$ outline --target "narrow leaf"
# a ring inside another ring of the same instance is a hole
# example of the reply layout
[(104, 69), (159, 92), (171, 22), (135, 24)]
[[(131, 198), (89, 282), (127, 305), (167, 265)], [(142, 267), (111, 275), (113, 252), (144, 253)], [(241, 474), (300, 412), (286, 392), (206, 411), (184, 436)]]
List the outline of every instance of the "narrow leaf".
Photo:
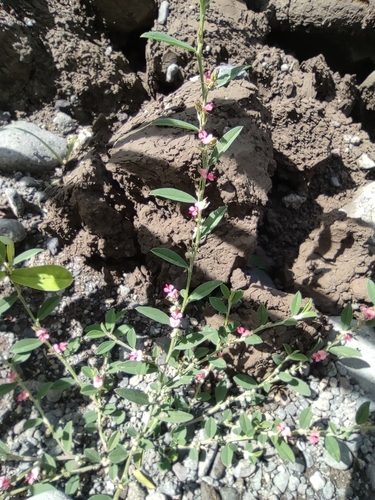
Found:
[(155, 484), (153, 483), (151, 479), (139, 470), (134, 470), (133, 474), (138, 481), (139, 482), (144, 486), (147, 488), (154, 489), (156, 488)]
[(221, 221), (227, 210), (227, 207), (220, 207), (209, 214), (209, 215), (204, 222), (203, 227), (201, 233), (201, 238), (205, 237), (213, 231)]
[(15, 295), (6, 297), (0, 299), (0, 316), (5, 312), (17, 301), (18, 297)]
[(141, 38), (145, 38), (154, 40), (155, 41), (166, 43), (170, 45), (175, 46), (182, 49), (196, 53), (196, 49), (190, 45), (175, 38), (163, 32), (146, 32), (141, 35)]
[(353, 318), (353, 314), (352, 307), (350, 303), (347, 303), (342, 312), (340, 317), (341, 321), (342, 330), (345, 331), (349, 330), (351, 326), (351, 323)]
[(310, 425), (312, 418), (312, 410), (310, 406), (309, 406), (302, 411), (299, 417), (299, 424), (302, 429), (308, 429)]
[(293, 377), (291, 381), (287, 383), (294, 391), (307, 397), (311, 396), (311, 391), (307, 383), (295, 377)]
[(137, 340), (136, 333), (134, 329), (135, 328), (130, 328), (127, 333), (127, 339), (129, 346), (133, 349), (135, 349)]
[(111, 340), (107, 340), (109, 341), (105, 341), (98, 346), (96, 353), (97, 355), (101, 355), (106, 353), (110, 351), (116, 344), (116, 342)]
[(35, 255), (36, 255), (44, 251), (43, 249), (30, 249), (20, 254), (14, 258), (13, 263), (15, 265), (20, 263), (24, 261), (29, 259)]
[(204, 427), (205, 431), (206, 434), (209, 439), (211, 439), (216, 435), (217, 429), (217, 425), (215, 420), (213, 417), (209, 417), (206, 422)]
[(107, 447), (109, 452), (110, 452), (115, 449), (119, 442), (120, 436), (120, 432), (117, 430), (112, 434), (108, 440)]
[(27, 353), (32, 351), (42, 345), (43, 341), (42, 343), (39, 339), (24, 339), (15, 343), (10, 350), (12, 353), (17, 354)]
[(9, 383), (1, 384), (0, 387), (0, 397), (1, 397), (10, 392), (16, 388), (18, 384), (14, 382), (15, 383)]
[(144, 306), (140, 306), (135, 309), (140, 313), (149, 318), (152, 319), (157, 322), (163, 324), (168, 325), (170, 324), (169, 319), (169, 317), (163, 312), (158, 309), (150, 307)]
[(116, 314), (114, 310), (115, 309), (108, 310), (105, 316), (105, 326), (107, 330), (108, 331), (112, 333), (115, 325), (116, 319)]
[(25, 430), (33, 428), (38, 426), (42, 424), (43, 423), (43, 419), (41, 418), (33, 418), (35, 419), (30, 419), (25, 421), (23, 428)]
[(217, 143), (214, 148), (211, 154), (209, 159), (208, 166), (215, 164), (218, 160), (229, 148), (241, 132), (243, 128), (242, 126), (237, 126), (232, 129), (225, 134)]
[(361, 425), (366, 423), (369, 419), (370, 413), (369, 409), (370, 407), (370, 402), (364, 402), (358, 409), (356, 413), (356, 417), (355, 420), (357, 425)]
[(219, 286), (222, 284), (222, 281), (216, 280), (212, 280), (214, 281), (210, 281), (198, 286), (192, 293), (189, 297), (188, 299), (188, 303), (195, 301), (200, 300), (208, 295)]
[(222, 381), (219, 381), (215, 388), (215, 395), (216, 403), (219, 404), (224, 401), (227, 393), (226, 383), (224, 380), (220, 380)]
[(169, 249), (163, 248), (155, 248), (150, 251), (154, 254), (168, 262), (180, 267), (187, 269), (189, 268), (188, 264), (186, 263), (184, 259), (175, 252)]
[(115, 392), (116, 392), (122, 397), (134, 403), (141, 405), (145, 405), (149, 404), (149, 400), (147, 394), (140, 390), (134, 389), (116, 389)]
[(174, 127), (183, 129), (196, 132), (199, 132), (199, 128), (194, 125), (187, 122), (176, 119), (170, 118), (158, 118), (151, 123), (151, 125), (157, 126), (161, 126)]
[(72, 448), (73, 438), (73, 425), (72, 420), (65, 425), (65, 426), (63, 430), (63, 434), (61, 439), (64, 446), (64, 451), (68, 452), (69, 453), (70, 452)]
[(328, 349), (328, 352), (337, 356), (342, 357), (360, 357), (362, 356), (360, 352), (355, 349), (349, 347), (343, 346), (335, 346), (337, 347), (332, 347)]
[(198, 201), (194, 197), (187, 193), (183, 191), (172, 188), (162, 188), (151, 191), (150, 195), (156, 196), (174, 201), (177, 201), (183, 203), (195, 203)]
[(193, 415), (190, 414), (179, 410), (175, 411), (168, 411), (168, 412), (166, 416), (159, 416), (160, 421), (174, 423), (183, 423), (193, 419)]
[(248, 389), (253, 389), (257, 387), (257, 384), (255, 380), (246, 374), (239, 374), (235, 376), (234, 377), (234, 381), (239, 385), (245, 389), (250, 390)]
[(57, 306), (60, 302), (62, 297), (58, 296), (53, 296), (48, 298), (47, 298), (40, 308), (37, 315), (37, 318), (41, 321), (47, 317)]
[(49, 391), (53, 385), (53, 382), (45, 382), (39, 390), (37, 394), (36, 399), (39, 400), (43, 399)]
[(295, 456), (293, 451), (290, 447), (283, 439), (279, 438), (277, 438), (273, 443), (277, 452), (281, 458), (285, 460), (290, 462), (295, 463)]
[(58, 390), (62, 391), (76, 384), (73, 378), (64, 377), (66, 378), (62, 378), (53, 383), (53, 384), (51, 387), (52, 390)]
[(302, 295), (300, 291), (298, 291), (294, 296), (292, 300), (290, 308), (292, 316), (294, 316), (298, 314), (300, 310), (302, 301)]
[(44, 291), (59, 291), (71, 285), (73, 278), (70, 272), (61, 266), (51, 265), (44, 266), (38, 266), (30, 268), (22, 268), (13, 270), (10, 278), (13, 283), (19, 284), (31, 288)]
[(373, 281), (369, 280), (368, 279), (367, 286), (367, 292), (370, 299), (373, 304), (375, 305), (375, 284)]
[(340, 461), (341, 457), (341, 455), (339, 443), (335, 437), (331, 436), (326, 436), (325, 439), (325, 447), (329, 454), (338, 462)]

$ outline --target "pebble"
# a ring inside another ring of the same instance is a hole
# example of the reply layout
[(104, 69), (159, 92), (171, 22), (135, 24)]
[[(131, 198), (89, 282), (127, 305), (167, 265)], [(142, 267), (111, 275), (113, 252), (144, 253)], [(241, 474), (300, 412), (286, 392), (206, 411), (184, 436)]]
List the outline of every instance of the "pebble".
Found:
[(299, 209), (302, 205), (307, 199), (306, 197), (300, 196), (294, 193), (292, 193), (282, 198), (282, 201), (284, 205), (288, 208)]
[(65, 135), (69, 133), (74, 131), (76, 129), (76, 125), (74, 120), (71, 116), (61, 111), (57, 113), (57, 114), (53, 120), (54, 125), (56, 126), (59, 131)]
[(201, 477), (206, 476), (216, 455), (218, 449), (218, 445), (216, 443), (213, 447), (203, 451), (200, 456), (200, 460), (198, 466), (198, 476)]
[(375, 228), (375, 182), (370, 182), (357, 190), (351, 202), (340, 209), (342, 211), (346, 213), (348, 217), (359, 219)]
[(293, 475), (289, 477), (288, 488), (290, 491), (297, 491), (299, 484), (300, 486), (300, 481), (298, 477), (294, 475)]
[(18, 193), (16, 189), (12, 188), (8, 188), (4, 190), (9, 204), (14, 214), (17, 218), (21, 218), (23, 216), (25, 208), (25, 202), (21, 195)]
[(323, 489), (326, 483), (326, 482), (321, 473), (319, 472), (321, 471), (316, 471), (309, 479), (310, 482), (312, 486), (315, 491), (319, 491)]
[(222, 499), (229, 500), (240, 500), (240, 495), (238, 491), (234, 488), (230, 487), (224, 487), (220, 489), (220, 495)]
[(246, 459), (241, 459), (236, 466), (233, 471), (233, 475), (237, 478), (241, 478), (248, 477), (252, 474), (253, 474), (256, 468), (254, 464), (250, 463), (250, 461)]
[(169, 65), (166, 71), (166, 80), (168, 83), (172, 83), (175, 79), (180, 69), (178, 65), (175, 63), (173, 63)]
[(283, 64), (282, 64), (280, 68), (282, 72), (288, 72), (289, 70), (289, 64), (285, 63)]
[(289, 480), (290, 476), (289, 472), (287, 470), (283, 470), (285, 471), (280, 472), (273, 478), (273, 482), (276, 487), (281, 493), (285, 492), (288, 485)]
[(50, 251), (51, 255), (57, 255), (61, 247), (60, 248), (60, 243), (57, 237), (53, 237), (53, 238), (48, 239), (46, 243), (46, 249)]
[(19, 242), (25, 239), (27, 235), (26, 231), (21, 222), (12, 219), (8, 219), (4, 218), (5, 219), (0, 219), (0, 236), (5, 236), (11, 238), (15, 242)]
[(368, 170), (374, 168), (375, 166), (375, 162), (368, 154), (364, 153), (358, 158), (357, 163), (358, 167), (364, 170)]
[[(145, 497), (145, 500), (168, 500), (168, 498), (165, 494), (158, 492), (153, 492), (151, 493)], [(132, 495), (132, 499), (134, 498)]]
[(217, 453), (213, 462), (212, 468), (210, 473), (210, 477), (216, 480), (218, 480), (222, 479), (225, 473), (226, 469), (226, 468), (221, 459), (221, 457), (220, 453)]
[(40, 183), (41, 182), (37, 180), (30, 176), (24, 176), (19, 180), (19, 184), (22, 186), (27, 187), (39, 187)]
[(167, 21), (169, 12), (169, 2), (165, 0), (163, 0), (160, 5), (158, 15), (158, 21), (157, 19), (158, 24), (163, 25), (165, 25)]
[(330, 500), (334, 495), (335, 492), (335, 488), (332, 482), (331, 481), (327, 481), (326, 485), (324, 487), (322, 492), (324, 497), (326, 500)]

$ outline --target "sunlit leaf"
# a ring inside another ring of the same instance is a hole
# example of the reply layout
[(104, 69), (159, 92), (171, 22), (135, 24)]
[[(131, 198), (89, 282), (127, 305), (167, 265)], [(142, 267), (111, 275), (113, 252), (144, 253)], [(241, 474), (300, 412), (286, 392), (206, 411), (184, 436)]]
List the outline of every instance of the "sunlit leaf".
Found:
[(326, 436), (325, 439), (325, 447), (329, 454), (338, 462), (340, 461), (341, 457), (341, 453), (339, 443), (335, 437), (331, 436)]
[(219, 88), (222, 86), (226, 85), (231, 81), (237, 77), (243, 72), (250, 68), (249, 64), (248, 66), (243, 65), (231, 68), (229, 70), (222, 74), (220, 76), (217, 80), (215, 88)]
[(36, 349), (44, 343), (37, 339), (27, 338), (29, 339), (24, 339), (17, 342), (11, 347), (10, 351), (15, 354), (19, 354), (26, 353), (30, 352)]
[(173, 201), (177, 201), (183, 203), (195, 204), (198, 201), (194, 197), (187, 193), (183, 191), (172, 188), (159, 188), (151, 191), (151, 195), (168, 199)]
[(16, 302), (18, 298), (17, 295), (12, 295), (14, 296), (3, 297), (5, 298), (0, 299), (0, 316), (5, 312)]
[(310, 406), (309, 406), (302, 411), (299, 417), (299, 424), (301, 429), (308, 429), (310, 425), (312, 418), (312, 410)]
[(187, 269), (189, 268), (188, 264), (186, 263), (184, 259), (175, 252), (169, 249), (163, 248), (154, 248), (150, 251), (153, 253), (164, 260), (177, 266), (180, 267)]
[(362, 356), (360, 352), (355, 349), (349, 347), (343, 346), (336, 346), (328, 349), (328, 352), (337, 356), (342, 357), (360, 357)]
[(163, 324), (168, 325), (170, 324), (170, 320), (168, 315), (158, 309), (150, 307), (144, 306), (139, 306), (135, 308), (139, 313), (157, 322)]
[(367, 285), (367, 292), (370, 299), (373, 304), (375, 305), (375, 284), (372, 280), (368, 280)]
[(193, 419), (193, 415), (190, 414), (180, 410), (175, 410), (177, 411), (169, 411), (168, 410), (167, 415), (163, 416), (163, 415), (159, 416), (160, 421), (164, 422), (177, 423), (183, 423)]
[(346, 304), (346, 305), (341, 313), (340, 317), (342, 330), (345, 331), (349, 330), (351, 326), (351, 324), (353, 317), (353, 312), (352, 307), (350, 303)]
[(78, 489), (80, 482), (80, 477), (77, 475), (75, 475), (71, 477), (70, 478), (65, 485), (65, 490), (64, 490), (67, 495), (73, 495)]
[(209, 215), (205, 220), (203, 224), (203, 227), (201, 231), (201, 238), (205, 237), (213, 231), (221, 221), (223, 217), (227, 210), (227, 207), (220, 207), (209, 214)]
[(298, 291), (294, 296), (292, 300), (290, 308), (292, 316), (294, 316), (298, 314), (300, 310), (302, 301), (302, 295), (300, 291)]
[(222, 155), (229, 149), (232, 144), (242, 131), (243, 126), (237, 126), (232, 129), (225, 134), (216, 144), (211, 154), (209, 159), (208, 166), (215, 164)]
[(370, 413), (370, 402), (364, 402), (358, 409), (356, 413), (356, 417), (355, 420), (357, 425), (361, 425), (366, 423), (369, 419)]
[(197, 287), (190, 295), (188, 299), (188, 303), (200, 300), (208, 295), (219, 286), (222, 284), (222, 281), (217, 280), (213, 280), (202, 284)]
[(256, 388), (257, 386), (257, 382), (247, 374), (239, 374), (235, 376), (234, 377), (234, 381), (239, 385), (245, 389), (247, 390)]
[(122, 397), (134, 403), (141, 405), (145, 405), (149, 404), (149, 400), (147, 394), (140, 390), (134, 389), (127, 389), (123, 388), (125, 389), (116, 389), (115, 391)]
[(14, 258), (13, 263), (15, 265), (20, 263), (31, 258), (32, 257), (44, 251), (43, 249), (30, 249), (20, 254)]
[(163, 117), (155, 120), (150, 124), (156, 126), (161, 126), (174, 127), (183, 129), (196, 132), (199, 132), (199, 128), (194, 125), (187, 122), (176, 119), (170, 118), (163, 118)]
[(206, 422), (204, 426), (205, 432), (208, 438), (211, 439), (216, 435), (217, 429), (217, 425), (215, 420), (213, 417), (209, 417)]
[(60, 266), (52, 265), (47, 265), (43, 266), (39, 266), (28, 268), (22, 268), (13, 270), (10, 278), (12, 282), (35, 289), (45, 291), (59, 291), (71, 285), (73, 278), (70, 272), (66, 269)]
[(175, 46), (184, 50), (190, 51), (196, 53), (196, 49), (190, 45), (175, 38), (163, 32), (146, 32), (141, 35), (141, 38), (145, 38), (154, 40), (155, 41), (166, 43), (170, 45)]

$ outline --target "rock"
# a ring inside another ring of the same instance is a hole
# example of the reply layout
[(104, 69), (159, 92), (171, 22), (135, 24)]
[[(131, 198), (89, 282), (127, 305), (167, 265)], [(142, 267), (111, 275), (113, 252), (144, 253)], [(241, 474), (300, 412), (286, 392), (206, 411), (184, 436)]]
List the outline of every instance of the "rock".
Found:
[(168, 83), (172, 83), (175, 79), (180, 69), (178, 65), (174, 63), (170, 64), (172, 65), (169, 65), (166, 71), (166, 80)]
[(49, 490), (30, 497), (29, 496), (29, 500), (72, 500), (70, 496), (68, 496), (64, 493), (57, 490)]
[(8, 200), (8, 202), (14, 214), (17, 218), (21, 218), (24, 214), (25, 206), (24, 200), (20, 194), (13, 188), (7, 188), (5, 191), (6, 196)]
[(288, 486), (288, 490), (293, 491), (297, 491), (298, 488), (300, 483), (299, 477), (295, 475), (291, 475), (289, 478)]
[(253, 474), (256, 468), (256, 466), (246, 459), (241, 459), (236, 466), (233, 471), (234, 476), (237, 478), (241, 478), (248, 477), (252, 474)]
[(160, 5), (159, 10), (157, 23), (161, 25), (165, 25), (167, 21), (169, 12), (169, 2), (165, 0), (163, 0)]
[[(145, 500), (168, 500), (168, 497), (162, 493), (157, 492), (153, 492), (151, 493), (145, 497)], [(134, 498), (133, 495), (132, 498)]]
[(66, 134), (67, 134), (75, 130), (76, 126), (74, 119), (70, 116), (63, 112), (58, 112), (53, 121), (54, 124), (61, 133)]
[(371, 182), (366, 185), (358, 189), (353, 198), (351, 202), (344, 206), (341, 210), (346, 213), (348, 217), (360, 220), (368, 224), (375, 229), (375, 182)]
[(334, 496), (335, 490), (334, 484), (330, 481), (327, 481), (326, 485), (324, 487), (322, 492), (324, 497), (326, 500), (330, 500)]
[(198, 476), (201, 477), (206, 476), (216, 455), (218, 447), (217, 443), (216, 445), (215, 445), (211, 448), (206, 449), (208, 450), (202, 450), (201, 452), (200, 459), (198, 467)]
[(220, 495), (222, 499), (229, 500), (240, 500), (240, 495), (238, 491), (234, 488), (230, 487), (222, 487), (224, 488), (220, 488)]
[(368, 154), (364, 153), (359, 157), (359, 158), (357, 161), (358, 167), (364, 170), (368, 170), (374, 168), (375, 166), (375, 162)]
[(321, 473), (319, 472), (321, 471), (317, 471), (311, 476), (310, 476), (309, 480), (314, 490), (315, 491), (319, 491), (325, 487), (326, 482)]
[(11, 238), (15, 242), (19, 242), (25, 239), (27, 234), (25, 229), (19, 221), (11, 219), (7, 219), (3, 218), (5, 219), (0, 219), (0, 236), (5, 236)]
[(188, 471), (184, 465), (178, 462), (174, 464), (173, 463), (172, 469), (175, 475), (179, 481), (184, 482), (185, 482), (186, 479), (188, 474)]
[(306, 200), (307, 198), (293, 193), (289, 195), (282, 198), (282, 201), (287, 208), (291, 207), (291, 208), (295, 209), (299, 209)]
[(26, 187), (34, 187), (36, 188), (40, 186), (40, 182), (32, 177), (28, 176), (25, 176), (20, 179), (19, 184)]
[(9, 112), (5, 111), (0, 111), (0, 126), (5, 126), (11, 119), (11, 115)]
[[(43, 140), (63, 159), (67, 151), (67, 144), (66, 140), (48, 131), (42, 129), (33, 123), (23, 121), (19, 121), (14, 124), (6, 126), (0, 133), (1, 145), (2, 153), (0, 157), (0, 171), (9, 172), (19, 171), (24, 172), (44, 173), (45, 171), (57, 166), (59, 162), (56, 158), (39, 139)], [(18, 129), (20, 128), (28, 132), (25, 132)]]
[(222, 500), (223, 497), (219, 494), (215, 488), (209, 485), (204, 481), (202, 481), (200, 490), (201, 496), (201, 500)]
[(280, 492), (280, 493), (284, 493), (285, 492), (288, 485), (289, 480), (290, 476), (289, 472), (286, 469), (285, 471), (277, 473), (273, 479), (273, 482), (276, 487)]
[(214, 460), (210, 474), (210, 477), (214, 479), (214, 480), (218, 480), (222, 479), (225, 473), (226, 469), (226, 468), (221, 459), (221, 457), (220, 453), (217, 453)]
[(60, 248), (60, 244), (58, 238), (51, 238), (47, 240), (46, 246), (47, 250), (49, 250), (51, 254), (51, 255), (55, 255), (59, 252)]
[(330, 467), (337, 470), (346, 470), (352, 467), (353, 463), (353, 456), (346, 444), (339, 440), (338, 440), (340, 451), (341, 456), (339, 462), (334, 459), (328, 452), (327, 450), (324, 450), (323, 455), (323, 459), (326, 464)]

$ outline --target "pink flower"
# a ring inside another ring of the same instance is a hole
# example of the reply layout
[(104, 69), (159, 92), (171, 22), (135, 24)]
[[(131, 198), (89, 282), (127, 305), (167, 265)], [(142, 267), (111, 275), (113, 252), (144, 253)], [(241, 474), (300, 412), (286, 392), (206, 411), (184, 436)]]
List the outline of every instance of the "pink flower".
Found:
[(138, 362), (143, 360), (143, 352), (140, 350), (135, 350), (130, 353), (129, 354), (129, 360), (134, 361), (138, 361)]
[(178, 310), (175, 310), (171, 312), (170, 322), (170, 326), (174, 328), (178, 328), (180, 326), (182, 317), (183, 317), (182, 313)]
[(189, 213), (192, 217), (196, 217), (198, 214), (198, 210), (195, 206), (191, 206), (190, 208), (189, 206)]
[(65, 351), (67, 347), (67, 343), (63, 342), (60, 342), (60, 343), (53, 345), (52, 348), (55, 353), (60, 354)]
[(312, 445), (316, 445), (319, 441), (320, 433), (318, 430), (314, 430), (310, 432), (309, 440)]
[(96, 375), (93, 380), (93, 386), (98, 389), (102, 387), (103, 386), (103, 382), (104, 378), (98, 375)]
[(18, 375), (15, 371), (12, 371), (9, 375), (9, 377), (7, 378), (9, 378), (11, 382), (13, 382), (17, 379)]
[(210, 103), (206, 103), (206, 105), (202, 106), (202, 110), (206, 112), (212, 112), (214, 108), (214, 103), (212, 102), (208, 102)]
[(35, 332), (36, 336), (38, 337), (41, 342), (43, 342), (47, 341), (50, 337), (50, 336), (47, 331), (43, 328), (38, 328)]
[(198, 132), (198, 137), (202, 142), (203, 144), (207, 145), (211, 143), (214, 139), (213, 135), (212, 134), (208, 134), (207, 131), (203, 130), (202, 130)]
[(246, 337), (252, 334), (251, 333), (249, 330), (248, 330), (242, 327), (238, 327), (237, 329), (237, 333), (244, 337)]
[(351, 334), (347, 333), (346, 335), (345, 333), (345, 339), (347, 342), (351, 342), (353, 340), (353, 336)]
[(281, 436), (285, 438), (289, 436), (291, 436), (291, 431), (290, 427), (289, 427), (283, 422), (282, 422), (277, 425), (277, 428), (280, 432)]
[(212, 173), (207, 171), (207, 169), (201, 169), (201, 173), (202, 177), (212, 182), (216, 180), (216, 176)]
[(312, 356), (315, 362), (319, 362), (325, 359), (326, 359), (327, 355), (328, 354), (324, 351), (322, 350), (316, 351), (318, 352), (312, 354)]
[(189, 214), (192, 216), (196, 217), (198, 214), (200, 212), (205, 208), (209, 205), (208, 204), (206, 201), (207, 200), (202, 200), (195, 203), (194, 206), (189, 207)]
[(1, 476), (0, 479), (0, 488), (5, 491), (9, 489), (11, 485), (11, 480), (7, 478), (5, 477), (7, 476)]
[(17, 396), (16, 400), (19, 402), (21, 402), (27, 399), (29, 395), (29, 394), (25, 389), (22, 393)]
[(164, 288), (164, 291), (167, 295), (167, 297), (173, 300), (177, 299), (179, 295), (179, 291), (171, 284), (166, 284)]
[(365, 321), (370, 321), (375, 318), (375, 311), (373, 308), (369, 308), (365, 306), (361, 306), (361, 311), (363, 314)]
[(195, 376), (195, 380), (198, 382), (202, 382), (207, 376), (209, 372), (206, 370), (202, 370), (200, 373)]
[(211, 71), (207, 71), (204, 73), (205, 81), (206, 83), (210, 83), (211, 81)]
[(32, 469), (26, 477), (26, 482), (30, 485), (32, 485), (38, 478), (40, 472), (40, 468), (38, 467), (36, 467)]

